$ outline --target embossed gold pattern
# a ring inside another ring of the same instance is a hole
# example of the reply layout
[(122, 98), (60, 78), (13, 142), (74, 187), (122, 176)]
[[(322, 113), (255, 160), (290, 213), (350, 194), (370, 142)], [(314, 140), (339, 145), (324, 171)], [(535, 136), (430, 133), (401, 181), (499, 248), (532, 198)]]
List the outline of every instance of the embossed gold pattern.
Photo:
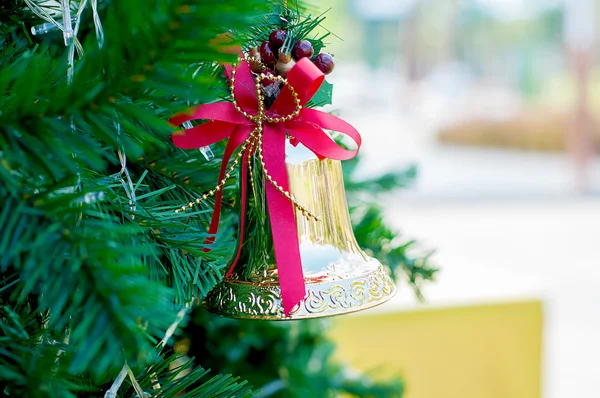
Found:
[(341, 163), (332, 159), (318, 160), (307, 148), (299, 146), (286, 148), (290, 191), (297, 200), (320, 216), (320, 221), (304, 217), (300, 210), (295, 211), (306, 290), (306, 296), (292, 311), (288, 317), (284, 316), (276, 264), (270, 264), (265, 272), (244, 278), (241, 274), (235, 274), (214, 288), (205, 299), (204, 304), (209, 311), (226, 316), (238, 318), (272, 320), (304, 319), (344, 314), (374, 307), (390, 299), (396, 293), (396, 288), (385, 267), (375, 259), (368, 256), (360, 249), (352, 231), (343, 182)]
[(204, 304), (211, 312), (234, 318), (272, 320), (301, 319), (345, 314), (374, 307), (386, 301), (394, 294), (396, 289), (391, 279), (384, 268), (380, 265), (378, 269), (366, 275), (349, 279), (310, 284), (306, 286), (307, 294), (304, 300), (292, 310), (288, 319), (284, 315), (280, 287), (276, 284), (263, 285), (236, 280), (228, 280), (218, 285), (207, 297)]

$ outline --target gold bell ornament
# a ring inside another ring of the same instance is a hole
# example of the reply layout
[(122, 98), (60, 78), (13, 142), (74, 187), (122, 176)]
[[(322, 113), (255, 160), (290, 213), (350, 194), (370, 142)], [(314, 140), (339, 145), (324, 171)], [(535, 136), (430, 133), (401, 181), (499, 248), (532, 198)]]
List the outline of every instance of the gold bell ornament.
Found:
[[(225, 316), (245, 319), (284, 320), (323, 317), (348, 313), (374, 307), (391, 298), (396, 290), (386, 268), (375, 259), (368, 256), (358, 246), (352, 230), (346, 201), (340, 160), (348, 159), (356, 155), (361, 142), (360, 134), (348, 123), (332, 115), (308, 107), (307, 103), (316, 93), (324, 80), (324, 73), (307, 57), (300, 58), (285, 76), (254, 72), (257, 63), (247, 55), (237, 65), (225, 67), (232, 101), (200, 105), (170, 119), (173, 125), (185, 124), (191, 120), (206, 120), (203, 124), (174, 133), (172, 137), (175, 145), (183, 149), (201, 148), (227, 138), (227, 144), (222, 161), (219, 182), (215, 189), (176, 211), (185, 211), (211, 196), (215, 197), (214, 213), (209, 232), (212, 236), (217, 232), (224, 185), (240, 165), (240, 237), (236, 255), (224, 280), (205, 297), (204, 304), (209, 311)], [(354, 141), (358, 149), (348, 150), (338, 145), (324, 130), (339, 131)], [(274, 84), (278, 87), (274, 94), (269, 88)], [(214, 238), (208, 238), (207, 244), (213, 243)]]
[(366, 255), (360, 248), (353, 234), (346, 200), (341, 161), (328, 159), (320, 160), (303, 146), (299, 145), (295, 148), (288, 144), (286, 162), (290, 188), (297, 201), (319, 215), (320, 221), (303, 216), (301, 210), (297, 209), (295, 215), (306, 293), (304, 299), (292, 309), (288, 316), (284, 315), (277, 265), (267, 249), (261, 252), (260, 239), (268, 241), (267, 228), (244, 232), (248, 239), (240, 257), (245, 263), (239, 263), (232, 275), (214, 288), (205, 299), (204, 304), (209, 311), (228, 317), (248, 319), (275, 320), (302, 319), (339, 315), (367, 309), (379, 305), (393, 297), (396, 288), (385, 267), (377, 260)]

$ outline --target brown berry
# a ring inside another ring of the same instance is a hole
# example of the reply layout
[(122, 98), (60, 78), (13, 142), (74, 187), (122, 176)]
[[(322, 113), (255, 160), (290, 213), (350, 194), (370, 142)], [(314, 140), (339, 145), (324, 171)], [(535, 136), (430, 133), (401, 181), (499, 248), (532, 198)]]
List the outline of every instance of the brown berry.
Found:
[(260, 54), (262, 61), (267, 67), (272, 68), (274, 65), (276, 60), (276, 56), (275, 55), (269, 46), (268, 42), (264, 42), (260, 47)]
[(330, 73), (334, 70), (335, 64), (333, 59), (331, 55), (326, 53), (319, 53), (313, 60), (313, 62), (317, 67), (319, 69), (326, 75)]
[(314, 49), (312, 45), (309, 41), (305, 40), (299, 40), (295, 45), (293, 49), (293, 55), (296, 60), (300, 60), (302, 58), (306, 57), (310, 58), (312, 57), (314, 53)]
[(283, 30), (275, 30), (270, 34), (268, 43), (270, 47), (273, 52), (276, 52), (282, 47), (287, 36), (287, 32)]

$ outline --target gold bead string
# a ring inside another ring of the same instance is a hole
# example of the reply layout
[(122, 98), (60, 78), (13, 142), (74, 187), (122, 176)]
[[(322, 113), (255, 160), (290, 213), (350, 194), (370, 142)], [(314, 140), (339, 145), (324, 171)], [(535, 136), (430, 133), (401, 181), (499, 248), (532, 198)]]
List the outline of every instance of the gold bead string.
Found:
[[(266, 65), (264, 65), (259, 57), (256, 58), (248, 55), (243, 55), (245, 56), (241, 59), (245, 61), (250, 65), (251, 65), (256, 68), (257, 67), (259, 68), (261, 72), (264, 72), (270, 70)], [(232, 75), (234, 71), (235, 70), (232, 70)]]
[(220, 191), (225, 184), (227, 180), (231, 177), (231, 173), (233, 173), (237, 164), (239, 164), (239, 160), (243, 154), (245, 148), (246, 147), (242, 146), (232, 164), (227, 171), (223, 179), (219, 182), (215, 188), (207, 193), (202, 195), (201, 197), (197, 197), (194, 201), (189, 202), (187, 206), (183, 206), (180, 208), (175, 210), (176, 214), (181, 211), (185, 212), (189, 208), (193, 208), (194, 205), (197, 205), (205, 201), (210, 197), (214, 196), (218, 191)]
[(293, 194), (286, 190), (277, 183), (268, 172), (265, 165), (263, 156), (262, 139), (262, 132), (258, 137), (258, 143), (257, 148), (259, 161), (263, 170), (263, 173), (265, 177), (277, 191), (284, 195), (287, 199), (291, 201), (294, 205), (302, 214), (302, 215), (308, 219), (313, 219), (316, 221), (320, 221), (320, 218), (298, 202)]
[[(276, 190), (282, 194), (289, 200), (300, 210), (303, 216), (319, 221), (321, 219), (298, 202), (293, 194), (281, 187), (272, 177), (269, 173), (264, 162), (262, 143), (262, 124), (263, 120), (272, 123), (279, 123), (286, 122), (299, 115), (302, 108), (300, 100), (296, 92), (286, 79), (280, 76), (268, 75), (262, 73), (255, 78), (255, 85), (258, 95), (258, 112), (255, 121), (260, 127), (257, 140), (257, 150), (260, 163), (264, 177), (269, 181)], [(262, 93), (263, 88), (260, 82), (266, 79), (281, 83), (289, 89), (294, 99), (295, 105), (295, 110), (291, 113), (282, 117), (269, 117), (264, 112), (264, 97)]]
[(188, 203), (188, 205), (175, 210), (176, 214), (181, 211), (185, 212), (189, 208), (193, 208), (194, 205), (198, 205), (209, 198), (215, 195), (219, 191), (220, 191), (235, 170), (235, 168), (239, 163), (240, 159), (243, 155), (248, 145), (254, 142), (257, 136), (256, 134), (257, 130), (256, 128), (251, 134), (249, 139), (243, 143), (235, 157), (232, 163), (229, 167), (223, 179), (219, 182), (215, 188), (207, 193), (202, 195), (201, 197), (197, 197), (194, 201)]
[[(286, 122), (298, 116), (302, 108), (301, 101), (296, 92), (286, 79), (280, 76), (268, 75), (264, 73), (260, 73), (255, 79), (255, 86), (257, 94), (258, 108), (256, 115), (251, 115), (240, 107), (235, 95), (235, 85), (236, 65), (234, 65), (231, 72), (231, 78), (229, 82), (230, 96), (235, 109), (245, 117), (257, 125), (247, 140), (243, 143), (232, 164), (224, 177), (214, 189), (198, 198), (193, 202), (189, 202), (188, 206), (183, 206), (174, 212), (185, 211), (190, 208), (214, 195), (223, 187), (246, 150), (252, 152), (255, 148), (257, 151), (260, 165), (264, 176), (272, 185), (279, 192), (292, 202), (297, 209), (301, 212), (304, 217), (318, 221), (321, 219), (298, 202), (295, 196), (278, 184), (269, 173), (264, 162), (262, 145), (263, 129), (263, 122), (276, 123)], [(280, 83), (287, 87), (291, 92), (295, 105), (295, 110), (290, 114), (280, 117), (268, 117), (265, 112), (263, 89), (261, 82), (265, 79)], [(258, 63), (264, 72), (267, 68), (258, 60), (245, 55), (242, 60), (249, 63), (254, 62)], [(251, 157), (248, 158), (250, 176), (253, 184), (252, 175), (253, 171), (251, 163)]]

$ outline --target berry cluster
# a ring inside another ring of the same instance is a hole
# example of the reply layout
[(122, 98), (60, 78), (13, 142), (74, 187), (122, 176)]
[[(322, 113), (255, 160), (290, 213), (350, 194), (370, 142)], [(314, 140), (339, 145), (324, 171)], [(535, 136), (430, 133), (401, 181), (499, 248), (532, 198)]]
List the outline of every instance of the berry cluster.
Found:
[[(297, 40), (292, 47), (290, 38), (285, 30), (279, 29), (270, 33), (269, 40), (262, 43), (259, 48), (255, 47), (249, 50), (251, 57), (262, 62), (263, 65), (270, 70), (264, 73), (274, 72), (280, 76), (285, 77), (287, 73), (295, 64), (295, 62), (303, 58), (308, 57), (324, 74), (328, 74), (332, 72), (335, 65), (332, 56), (326, 53), (320, 53), (315, 56), (313, 46), (309, 40)], [(260, 72), (256, 69), (255, 72)]]

